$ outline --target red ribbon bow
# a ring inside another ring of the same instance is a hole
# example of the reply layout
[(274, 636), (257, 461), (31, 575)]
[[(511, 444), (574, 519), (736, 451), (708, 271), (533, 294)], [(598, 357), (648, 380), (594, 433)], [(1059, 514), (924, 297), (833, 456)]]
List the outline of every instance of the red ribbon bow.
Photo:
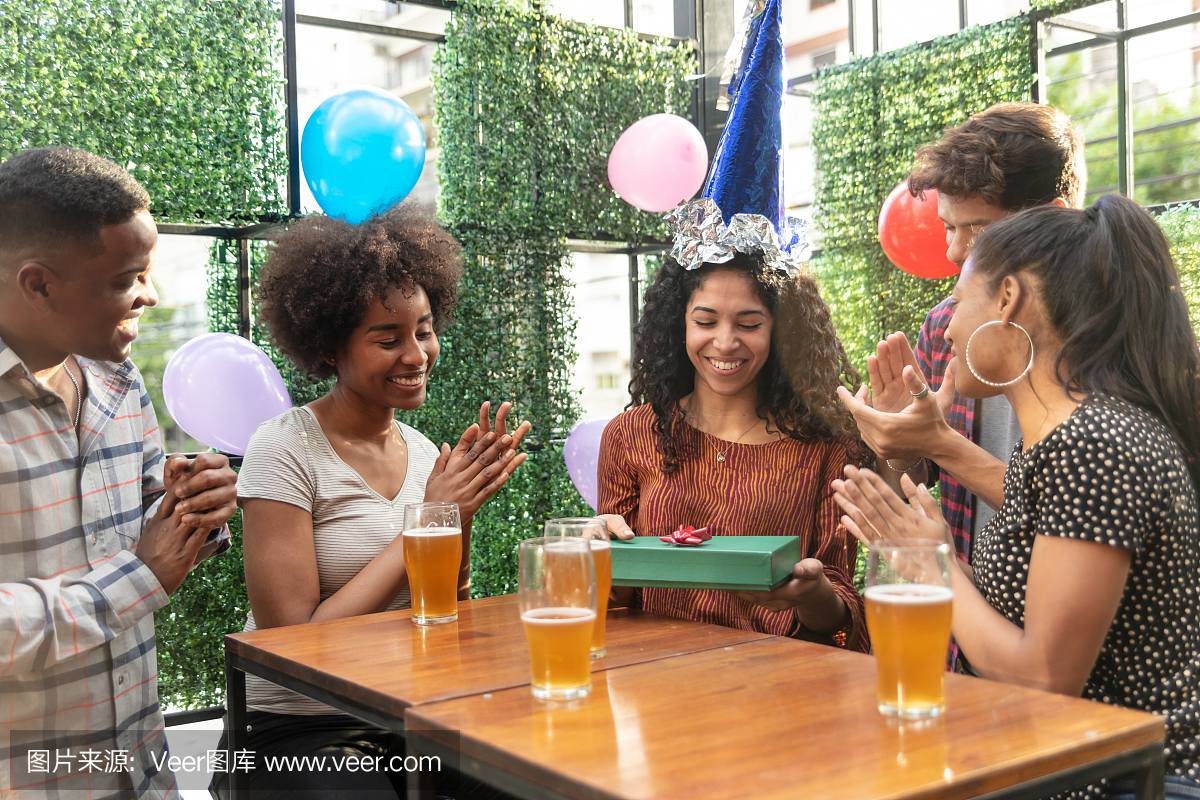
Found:
[(711, 534), (706, 533), (707, 527), (696, 529), (691, 526), (686, 526), (682, 525), (671, 534), (659, 537), (661, 541), (672, 545), (689, 546), (699, 546), (712, 538)]

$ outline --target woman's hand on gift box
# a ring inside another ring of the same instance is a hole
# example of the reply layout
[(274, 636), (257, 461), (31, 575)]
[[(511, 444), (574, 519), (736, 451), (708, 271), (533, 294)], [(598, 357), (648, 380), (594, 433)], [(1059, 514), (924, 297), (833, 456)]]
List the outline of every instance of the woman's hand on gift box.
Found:
[(732, 592), (739, 598), (774, 611), (780, 611), (800, 607), (815, 601), (826, 602), (826, 593), (833, 593), (832, 585), (825, 574), (822, 562), (814, 558), (806, 558), (794, 565), (791, 578), (771, 591), (742, 591)]
[(608, 539), (617, 539), (628, 540), (634, 537), (634, 532), (626, 522), (621, 515), (613, 514), (600, 514), (597, 518), (604, 520), (607, 526)]

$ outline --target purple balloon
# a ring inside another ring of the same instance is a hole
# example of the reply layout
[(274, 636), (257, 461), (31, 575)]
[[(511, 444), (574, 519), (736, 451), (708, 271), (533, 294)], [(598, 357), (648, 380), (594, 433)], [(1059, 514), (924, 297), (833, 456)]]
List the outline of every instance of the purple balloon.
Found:
[(168, 363), (163, 376), (163, 394), (170, 415), (189, 436), (206, 445), (234, 455), (243, 455), (251, 436), (259, 424), (280, 414), (292, 406), (286, 387), (276, 367), (262, 350), (245, 338), (226, 333), (210, 333), (193, 338), (177, 350)]
[(569, 474), (578, 492), (595, 512), (598, 507), (598, 458), (603, 431), (611, 418), (585, 420), (575, 424), (566, 441), (564, 455)]

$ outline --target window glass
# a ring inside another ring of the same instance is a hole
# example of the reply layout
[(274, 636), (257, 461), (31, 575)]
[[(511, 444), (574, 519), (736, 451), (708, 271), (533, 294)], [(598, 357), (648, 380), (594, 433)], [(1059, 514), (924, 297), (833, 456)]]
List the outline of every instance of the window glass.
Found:
[(545, 8), (563, 16), (585, 22), (610, 27), (625, 27), (625, 21), (624, 0), (553, 0), (544, 4)]
[(192, 338), (208, 332), (205, 303), (207, 286), (207, 264), (213, 239), (199, 236), (159, 235), (156, 260), (150, 275), (159, 297), (158, 306), (146, 308), (139, 322), (138, 337), (134, 340), (130, 357), (138, 367), (154, 406), (166, 451), (192, 453), (207, 449), (185, 433), (169, 415), (162, 393), (162, 379), (166, 364), (180, 346)]
[(1200, 62), (1200, 40), (1195, 38), (1195, 26), (1188, 25), (1134, 38), (1129, 42), (1134, 131), (1135, 198), (1144, 205), (1200, 198), (1200, 92), (1197, 87), (1197, 66)]
[(1090, 204), (1098, 195), (1117, 191), (1115, 49), (1110, 45), (1047, 58), (1047, 98), (1049, 103), (1069, 115), (1082, 132), (1086, 143), (1085, 155), (1088, 175), (1088, 194), (1084, 204)]
[[(1116, 3), (1109, 1), (1086, 7), (1061, 15), (1063, 19), (1111, 29), (1116, 29)], [(1074, 31), (1069, 29), (1051, 25), (1046, 25), (1045, 49), (1050, 50), (1067, 45), (1094, 39), (1092, 34)]]
[[(355, 86), (374, 86), (393, 92), (411, 107), (423, 124), (427, 147), (424, 169), (410, 196), (429, 204), (435, 204), (438, 192), (436, 172), (437, 141), (432, 116), (431, 91), (431, 67), (437, 45), (426, 41), (304, 24), (297, 25), (297, 110), (302, 130), (313, 111), (331, 95)], [(449, 12), (411, 4), (382, 2), (378, 0), (297, 0), (297, 13), (363, 22), (405, 29), (441, 33), (449, 17)], [(304, 213), (321, 210), (302, 175), (301, 200)]]
[[(784, 158), (784, 190), (787, 215), (812, 221), (816, 177), (814, 155), (812, 147), (812, 102), (803, 86), (798, 90), (803, 93), (797, 97), (795, 88), (784, 100), (783, 119), (785, 143)], [(818, 247), (817, 233), (810, 230), (809, 239)]]
[(1030, 0), (967, 0), (967, 25), (972, 26), (1000, 21), (1030, 11)]
[(1127, 13), (1127, 28), (1135, 28), (1184, 16), (1198, 9), (1191, 0), (1134, 0), (1126, 3)]
[(847, 61), (850, 55), (847, 0), (835, 0), (824, 5), (813, 7), (805, 2), (785, 3), (783, 11), (783, 37), (785, 48), (787, 76), (794, 77), (809, 74), (822, 67)]
[[(388, 2), (384, 0), (295, 0), (296, 14), (314, 16), (350, 21), (411, 28), (441, 33), (452, 14), (449, 10), (429, 8), (401, 2)], [(401, 24), (403, 20), (418, 24)], [(423, 12), (417, 16), (414, 12), (419, 11)]]
[[(1200, 48), (1195, 41), (1192, 24), (1132, 38), (1129, 43), (1130, 100), (1133, 122), (1134, 199), (1145, 205), (1200, 198), (1200, 99), (1200, 90), (1197, 86), (1197, 65), (1200, 61)], [(1068, 113), (1085, 134), (1089, 182), (1087, 203), (1104, 194), (1119, 190), (1119, 159), (1116, 46), (1104, 44), (1047, 58), (1048, 100)]]
[(583, 409), (581, 418), (614, 416), (623, 410), (629, 399), (627, 386), (630, 378), (629, 261), (627, 254), (577, 253), (572, 253), (572, 264), (569, 271), (574, 287), (575, 310), (578, 316), (576, 348), (579, 355), (572, 378), (572, 389), (577, 392)]
[[(911, 44), (930, 40), (938, 36), (954, 33), (959, 30), (958, 0), (922, 0), (919, 13), (914, 13), (914, 4), (909, 0), (878, 0), (880, 17), (881, 39), (880, 50), (885, 51)], [(869, 37), (869, 28), (863, 33)]]
[(636, 31), (662, 36), (675, 36), (675, 3), (664, 0), (633, 0), (633, 26)]

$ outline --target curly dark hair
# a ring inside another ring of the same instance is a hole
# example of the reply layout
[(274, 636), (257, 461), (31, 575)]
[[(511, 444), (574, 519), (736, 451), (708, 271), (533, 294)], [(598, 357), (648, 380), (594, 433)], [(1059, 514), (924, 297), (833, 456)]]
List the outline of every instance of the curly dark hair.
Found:
[(994, 206), (1013, 211), (1048, 203), (1060, 196), (1072, 208), (1082, 208), (1087, 183), (1083, 138), (1068, 116), (1054, 107), (1028, 102), (997, 103), (957, 126), (946, 130), (939, 140), (917, 150), (915, 167), (908, 180), (910, 192), (915, 196), (930, 188), (957, 198), (977, 197)]
[(138, 181), (124, 169), (109, 160), (80, 149), (68, 147), (48, 147), (25, 150), (12, 156), (0, 164), (0, 248), (10, 250), (65, 240), (90, 246), (99, 244), (101, 227), (126, 223), (138, 213), (149, 209), (150, 197)]
[(429, 209), (407, 202), (356, 225), (324, 216), (305, 217), (277, 236), (256, 291), (260, 319), (266, 326), (274, 343), (298, 368), (321, 380), (337, 372), (328, 362), (364, 318), (368, 306), (394, 288), (422, 287), (429, 298), (435, 332), (441, 332), (452, 320), (457, 301), (457, 286), (463, 271), (459, 243), (437, 224)]
[[(650, 404), (654, 412), (663, 473), (671, 475), (694, 454), (701, 438), (686, 424), (679, 401), (694, 390), (695, 369), (686, 351), (686, 308), (695, 290), (706, 277), (722, 269), (740, 272), (750, 276), (759, 297), (774, 316), (769, 357), (759, 374), (757, 415), (792, 439), (824, 442), (858, 438), (853, 418), (836, 397), (836, 388), (845, 381), (855, 392), (862, 380), (850, 363), (835, 332), (828, 307), (821, 298), (815, 279), (802, 269), (790, 276), (766, 267), (761, 253), (739, 254), (726, 263), (705, 265), (688, 271), (668, 257), (646, 292), (643, 313), (636, 324), (629, 389), (632, 398), (629, 407)], [(851, 455), (862, 461), (862, 448), (852, 443)]]

